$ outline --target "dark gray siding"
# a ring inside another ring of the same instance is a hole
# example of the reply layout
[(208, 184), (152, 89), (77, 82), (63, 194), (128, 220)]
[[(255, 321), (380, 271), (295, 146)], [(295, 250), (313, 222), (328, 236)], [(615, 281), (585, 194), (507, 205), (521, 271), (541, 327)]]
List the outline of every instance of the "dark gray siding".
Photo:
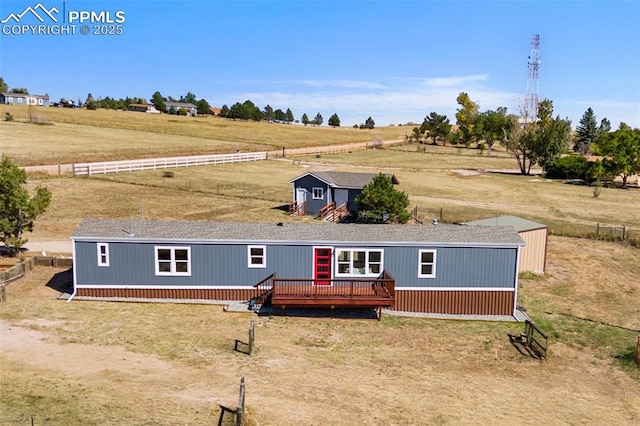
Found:
[[(247, 244), (158, 244), (127, 242), (109, 243), (109, 267), (97, 267), (97, 244), (92, 242), (75, 242), (75, 261), (77, 285), (120, 285), (133, 286), (138, 285), (213, 286), (251, 286), (274, 272), (281, 278), (311, 278), (313, 274), (313, 247), (305, 245), (267, 245), (266, 258), (267, 268), (247, 268)], [(512, 288), (515, 284), (517, 248), (436, 247), (427, 245), (423, 247), (393, 247), (371, 246), (367, 248), (384, 250), (384, 267), (396, 278), (396, 287)], [(155, 276), (154, 246), (191, 246), (191, 276)], [(418, 249), (437, 249), (436, 278), (418, 278)], [(347, 243), (342, 247), (354, 247)]]
[[(307, 214), (319, 214), (321, 208), (328, 204), (328, 196), (329, 192), (327, 184), (321, 181), (315, 177), (310, 175), (307, 175), (295, 181), (295, 188), (304, 188), (308, 190), (307, 199)], [(313, 187), (323, 187), (323, 199), (313, 199)]]
[(353, 212), (357, 211), (357, 207), (355, 202), (355, 198), (363, 191), (360, 189), (349, 189), (348, 192), (348, 206), (349, 211)]

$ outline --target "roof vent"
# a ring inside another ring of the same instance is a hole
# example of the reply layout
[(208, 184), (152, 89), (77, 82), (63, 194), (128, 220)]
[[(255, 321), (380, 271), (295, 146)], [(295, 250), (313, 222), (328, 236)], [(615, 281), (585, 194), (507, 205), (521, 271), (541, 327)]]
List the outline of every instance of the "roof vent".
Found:
[(433, 220), (432, 218), (432, 225), (437, 226), (438, 224), (438, 219), (434, 218)]

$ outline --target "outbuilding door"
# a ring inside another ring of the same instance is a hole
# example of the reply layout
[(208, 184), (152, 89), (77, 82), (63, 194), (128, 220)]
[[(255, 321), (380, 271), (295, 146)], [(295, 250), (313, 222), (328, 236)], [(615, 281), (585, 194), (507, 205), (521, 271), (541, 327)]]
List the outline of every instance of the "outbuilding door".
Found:
[(299, 204), (297, 205), (301, 205), (306, 202), (307, 194), (307, 190), (304, 188), (296, 188), (296, 199), (295, 201)]
[(332, 248), (314, 248), (314, 275), (315, 285), (331, 285), (331, 256)]

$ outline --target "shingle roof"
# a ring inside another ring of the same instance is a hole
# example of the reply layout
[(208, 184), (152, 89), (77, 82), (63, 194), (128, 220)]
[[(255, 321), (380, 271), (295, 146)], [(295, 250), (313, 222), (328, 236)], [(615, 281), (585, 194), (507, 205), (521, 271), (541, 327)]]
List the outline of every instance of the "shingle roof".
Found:
[[(295, 181), (304, 176), (311, 175), (321, 180), (334, 187), (343, 188), (356, 188), (360, 189), (371, 182), (378, 173), (357, 173), (347, 172), (325, 171), (321, 171), (319, 172), (310, 172), (292, 179), (290, 182)], [(384, 174), (393, 180), (393, 184), (398, 184), (397, 178), (392, 174)]]
[(510, 226), (519, 232), (548, 228), (548, 225), (545, 225), (515, 216), (506, 215), (504, 216), (499, 216), (491, 218), (473, 221), (463, 223), (463, 225), (476, 226)]
[(169, 108), (171, 107), (180, 108), (196, 108), (196, 105), (195, 105), (191, 103), (178, 102), (170, 101), (165, 101), (165, 106)]
[(73, 240), (150, 241), (212, 242), (217, 241), (240, 242), (259, 242), (325, 244), (333, 242), (369, 243), (378, 242), (391, 245), (396, 244), (405, 245), (431, 243), (450, 245), (524, 245), (523, 241), (511, 227), (478, 227), (451, 225), (424, 226), (420, 225), (394, 225), (285, 223), (281, 225), (272, 223), (218, 222), (199, 222), (120, 219), (84, 219), (71, 236)]

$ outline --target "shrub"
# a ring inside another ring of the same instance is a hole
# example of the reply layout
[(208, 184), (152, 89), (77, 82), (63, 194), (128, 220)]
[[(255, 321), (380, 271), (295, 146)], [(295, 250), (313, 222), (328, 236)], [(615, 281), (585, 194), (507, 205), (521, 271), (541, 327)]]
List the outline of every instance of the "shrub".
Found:
[(7, 111), (5, 114), (5, 121), (11, 122), (14, 121), (14, 117), (10, 111)]
[(546, 177), (553, 179), (586, 179), (589, 168), (589, 162), (585, 157), (578, 155), (571, 155), (556, 159), (546, 171)]

